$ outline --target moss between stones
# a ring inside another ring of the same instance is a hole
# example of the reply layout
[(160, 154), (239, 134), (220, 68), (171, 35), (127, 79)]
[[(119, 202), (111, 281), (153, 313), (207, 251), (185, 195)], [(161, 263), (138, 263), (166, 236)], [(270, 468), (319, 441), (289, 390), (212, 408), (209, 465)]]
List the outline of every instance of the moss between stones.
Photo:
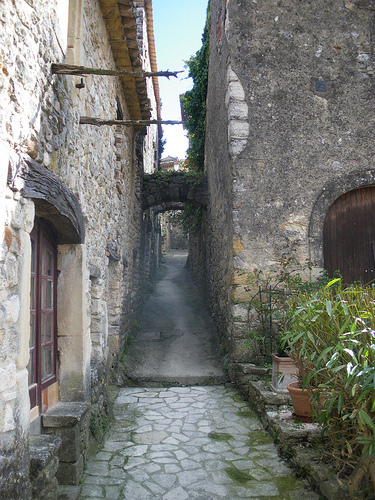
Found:
[(257, 418), (257, 416), (253, 411), (249, 410), (240, 410), (235, 414), (238, 416), (246, 418)]
[(233, 437), (233, 436), (229, 434), (225, 433), (220, 433), (212, 432), (208, 434), (208, 437), (216, 441), (228, 441), (234, 438)]
[(248, 443), (250, 447), (262, 446), (263, 445), (273, 444), (273, 440), (271, 438), (265, 431), (261, 430), (257, 431), (251, 431), (249, 434), (250, 439), (249, 439)]
[(232, 398), (235, 402), (242, 403), (243, 403), (243, 398), (241, 394), (237, 394), (237, 393), (233, 395)]
[(232, 466), (224, 469), (228, 476), (234, 481), (240, 484), (244, 484), (250, 481), (254, 480), (256, 479), (249, 474), (245, 472), (241, 471), (234, 466)]
[(292, 473), (291, 475), (281, 476), (274, 479), (277, 487), (278, 487), (280, 493), (280, 497), (283, 498), (289, 498), (288, 494), (293, 491), (296, 490), (301, 489), (301, 483)]

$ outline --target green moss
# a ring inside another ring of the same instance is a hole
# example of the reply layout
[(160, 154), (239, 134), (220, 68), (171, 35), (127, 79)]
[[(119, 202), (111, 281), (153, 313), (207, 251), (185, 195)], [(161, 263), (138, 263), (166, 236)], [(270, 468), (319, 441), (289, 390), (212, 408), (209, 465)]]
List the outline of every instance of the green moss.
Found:
[(243, 417), (248, 419), (251, 418), (257, 418), (256, 414), (252, 411), (247, 409), (245, 410), (240, 410), (237, 412), (236, 413), (238, 416)]
[(228, 476), (234, 481), (240, 484), (244, 484), (250, 481), (254, 480), (256, 479), (249, 474), (240, 470), (233, 466), (224, 469)]
[(243, 399), (241, 395), (236, 393), (236, 394), (233, 395), (232, 398), (235, 402), (243, 402)]
[(220, 433), (212, 432), (208, 434), (208, 437), (216, 441), (222, 441), (220, 442), (227, 441), (233, 439), (233, 436), (229, 434), (225, 433)]
[(302, 488), (301, 482), (300, 482), (293, 474), (284, 476), (276, 477), (275, 479), (275, 483), (279, 490), (281, 499), (282, 498), (289, 498), (289, 493)]
[(273, 441), (269, 435), (264, 431), (262, 430), (258, 430), (260, 431), (251, 431), (251, 433), (249, 433), (250, 438), (249, 441), (249, 446), (254, 447), (259, 446), (268, 445), (273, 443)]

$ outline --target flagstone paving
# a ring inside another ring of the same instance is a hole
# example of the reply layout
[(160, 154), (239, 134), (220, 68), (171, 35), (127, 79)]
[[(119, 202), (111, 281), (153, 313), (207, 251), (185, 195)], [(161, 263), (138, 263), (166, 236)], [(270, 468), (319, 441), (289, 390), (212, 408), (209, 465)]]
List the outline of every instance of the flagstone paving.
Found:
[(79, 498), (83, 499), (170, 500), (212, 500), (220, 499), (233, 500), (246, 498), (295, 500), (304, 499), (318, 500), (319, 496), (308, 489), (302, 481), (296, 478), (289, 467), (278, 455), (275, 446), (258, 419), (249, 407), (233, 389), (222, 386), (194, 387), (147, 388), (121, 388), (114, 404), (114, 421), (106, 437), (103, 448), (88, 463), (83, 479)]

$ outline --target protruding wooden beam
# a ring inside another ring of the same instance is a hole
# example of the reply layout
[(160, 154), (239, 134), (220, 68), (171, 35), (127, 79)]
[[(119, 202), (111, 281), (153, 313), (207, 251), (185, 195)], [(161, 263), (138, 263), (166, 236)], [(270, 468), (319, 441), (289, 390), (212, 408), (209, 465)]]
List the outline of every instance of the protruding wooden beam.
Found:
[(52, 74), (60, 74), (81, 76), (86, 75), (118, 76), (127, 76), (150, 77), (158, 76), (170, 78), (172, 76), (177, 78), (178, 73), (182, 73), (184, 71), (160, 71), (154, 72), (138, 71), (116, 70), (109, 70), (97, 68), (90, 68), (82, 66), (71, 65), (52, 63), (51, 68)]
[(113, 126), (111, 125), (130, 126), (137, 126), (160, 125), (176, 125), (183, 124), (183, 121), (163, 120), (105, 120), (97, 118), (80, 116), (79, 124), (86, 124), (98, 126), (108, 125)]

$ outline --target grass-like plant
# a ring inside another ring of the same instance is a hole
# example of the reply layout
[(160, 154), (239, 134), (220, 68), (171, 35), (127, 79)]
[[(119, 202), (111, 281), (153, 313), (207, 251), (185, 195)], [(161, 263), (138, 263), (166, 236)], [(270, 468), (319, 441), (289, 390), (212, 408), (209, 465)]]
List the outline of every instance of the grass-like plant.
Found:
[(374, 498), (375, 488), (375, 288), (358, 285), (343, 287), (340, 279), (335, 279), (314, 293), (308, 292), (297, 295), (290, 300), (289, 307), (287, 329), (282, 333), (283, 340), (300, 370), (303, 386), (309, 390), (316, 413), (316, 420), (323, 426), (326, 435), (331, 444), (329, 452), (339, 466), (349, 472), (348, 487), (353, 498)]

